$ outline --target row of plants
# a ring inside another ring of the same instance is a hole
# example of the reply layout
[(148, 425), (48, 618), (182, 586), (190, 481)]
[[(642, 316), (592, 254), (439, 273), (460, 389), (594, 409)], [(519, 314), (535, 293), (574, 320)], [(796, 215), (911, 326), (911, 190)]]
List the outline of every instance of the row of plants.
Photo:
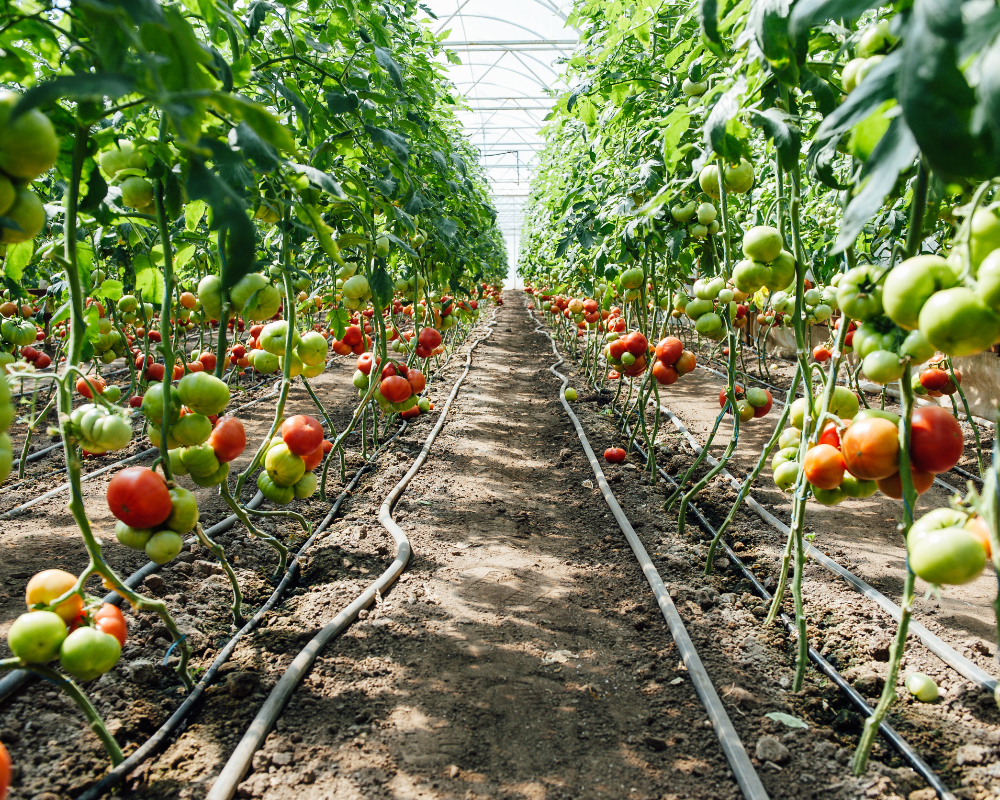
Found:
[[(425, 377), (438, 367), (500, 293), (493, 284), (505, 271), (506, 256), (482, 171), (456, 120), (457, 94), (444, 77), (443, 50), (415, 2), (255, 4), (240, 9), (209, 0), (199, 4), (27, 4), (11, 9), (0, 31), (4, 82), (14, 90), (0, 99), (0, 232), (4, 244), (0, 374), (0, 483), (13, 468), (9, 425), (27, 429), (20, 467), (22, 476), (31, 433), (46, 423), (61, 437), (72, 514), (90, 561), (80, 574), (47, 569), (27, 582), (25, 613), (12, 623), (0, 669), (26, 669), (53, 681), (76, 701), (116, 765), (124, 756), (80, 686), (115, 668), (128, 633), (127, 616), (87, 590), (93, 576), (137, 610), (154, 611), (174, 641), (168, 652), (180, 685), (194, 687), (189, 648), (166, 602), (129, 589), (104, 554), (114, 543), (141, 551), (155, 564), (169, 563), (191, 535), (215, 555), (231, 583), (233, 622), (245, 620), (239, 574), (206, 530), (192, 487), (214, 487), (247, 532), (275, 550), (275, 580), (286, 572), (288, 544), (258, 528), (255, 517), (285, 516), (310, 532), (311, 522), (289, 504), (317, 493), (325, 500), (330, 469), (344, 481), (347, 440), (359, 426), (362, 457), (402, 419), (431, 411)], [(117, 470), (107, 485), (106, 504), (117, 521), (114, 532), (95, 530), (84, 509), (83, 458), (121, 452), (143, 436), (158, 450), (152, 464)], [(249, 435), (235, 409), (241, 378), (252, 373), (277, 378), (272, 424), (262, 437)], [(313, 386), (333, 358), (356, 359), (357, 403), (334, 414)], [(298, 381), (314, 401), (316, 415), (285, 416), (289, 392)], [(244, 489), (252, 480), (271, 507), (249, 504)], [(9, 758), (0, 750), (0, 795), (7, 787)]]
[[(678, 506), (681, 533), (687, 507), (734, 454), (742, 426), (769, 412), (772, 399), (748, 381), (747, 352), (757, 359), (759, 377), (767, 375), (767, 344), (783, 327), (794, 340), (795, 371), (773, 434), (709, 549), (705, 571), (711, 570), (716, 547), (749, 489), (770, 463), (774, 482), (792, 497), (792, 523), (768, 624), (780, 611), (789, 581), (798, 630), (795, 690), (803, 686), (808, 644), (803, 596), (806, 520), (811, 503), (836, 504), (880, 492), (900, 502), (900, 541), (908, 555), (900, 618), (882, 696), (860, 739), (852, 768), (864, 773), (876, 732), (894, 701), (918, 575), (936, 587), (969, 582), (999, 558), (996, 468), (987, 468), (977, 430), (976, 445), (984, 487), (914, 520), (915, 498), (961, 458), (965, 447), (956, 395), (971, 420), (955, 359), (976, 356), (1000, 341), (1000, 299), (995, 278), (1000, 264), (1000, 129), (996, 128), (1000, 13), (994, 5), (948, 0), (905, 0), (893, 3), (839, 0), (777, 4), (748, 0), (670, 1), (655, 6), (578, 0), (569, 21), (583, 31), (580, 45), (565, 67), (569, 87), (550, 112), (525, 217), (519, 268), (538, 305), (601, 390), (611, 382), (633, 436), (644, 437), (654, 477), (660, 397), (685, 370), (667, 367), (685, 349), (723, 358), (727, 382), (709, 441), (665, 506)], [(718, 465), (694, 478), (726, 414), (732, 414), (732, 434)], [(899, 414), (860, 393), (859, 377), (896, 390)], [(947, 396), (952, 407), (918, 406), (915, 398)], [(828, 332), (815, 347), (812, 326)], [(620, 370), (622, 346), (633, 360)]]

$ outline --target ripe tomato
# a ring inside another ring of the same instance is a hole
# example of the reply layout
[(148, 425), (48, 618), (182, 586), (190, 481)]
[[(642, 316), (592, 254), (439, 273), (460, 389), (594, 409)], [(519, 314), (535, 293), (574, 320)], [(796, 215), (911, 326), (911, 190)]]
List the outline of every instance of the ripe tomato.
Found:
[(821, 363), (828, 361), (832, 354), (831, 350), (824, 345), (818, 345), (813, 349), (812, 353), (814, 360)]
[(304, 462), (305, 470), (308, 473), (317, 467), (321, 463), (326, 451), (324, 447), (326, 443), (324, 442), (313, 452), (302, 457)]
[(390, 376), (381, 380), (380, 387), (380, 391), (383, 397), (391, 403), (402, 402), (409, 398), (412, 393), (412, 388), (407, 380), (399, 376)]
[(362, 343), (363, 337), (361, 329), (355, 325), (350, 325), (345, 331), (342, 341), (345, 345), (352, 347)]
[(683, 352), (683, 343), (675, 337), (670, 336), (663, 339), (657, 344), (655, 352), (656, 358), (661, 361), (666, 365), (670, 366), (674, 365)]
[(316, 449), (321, 447), (324, 437), (322, 425), (315, 418), (305, 415), (297, 415), (284, 421), (280, 429), (282, 438), (285, 444), (292, 453), (299, 456), (304, 456), (314, 453)]
[(854, 421), (843, 434), (841, 450), (848, 470), (856, 477), (865, 480), (881, 480), (889, 477), (898, 471), (898, 459), (899, 447), (897, 426), (888, 420), (879, 418), (868, 418)]
[(172, 505), (168, 489), (162, 476), (146, 467), (135, 466), (127, 468), (117, 473), (110, 481), (107, 489), (106, 498), (110, 509), (116, 518), (133, 528), (152, 528), (164, 522), (170, 514)]
[[(720, 408), (725, 408), (728, 401), (727, 389), (724, 387), (719, 391), (718, 398)], [(734, 392), (737, 400), (741, 399), (744, 395), (743, 387), (734, 384)]]
[(146, 377), (149, 381), (158, 382), (162, 382), (165, 374), (165, 365), (158, 363), (151, 363), (146, 367), (145, 372)]
[(189, 373), (202, 372), (205, 370), (205, 365), (201, 361), (195, 360), (187, 362), (186, 368)]
[[(29, 610), (36, 604), (48, 604), (74, 587), (76, 583), (76, 577), (67, 571), (56, 569), (49, 569), (38, 573), (31, 578), (26, 587), (25, 602)], [(83, 598), (75, 594), (53, 610), (68, 624), (78, 618), (83, 610)]]
[(661, 385), (667, 386), (676, 382), (679, 376), (676, 370), (673, 366), (666, 364), (661, 360), (655, 360), (652, 369), (652, 373), (655, 380)]
[(620, 361), (626, 350), (624, 339), (619, 338), (609, 344), (608, 353), (610, 358), (616, 361)]
[(618, 371), (614, 370), (610, 370), (608, 373), (607, 378), (610, 381), (615, 381), (620, 379), (621, 375)]
[(626, 458), (626, 452), (623, 448), (614, 447), (605, 449), (604, 456), (605, 460), (609, 463), (615, 463), (615, 464), (623, 462)]
[(633, 331), (621, 339), (624, 341), (625, 350), (637, 358), (648, 353), (648, 342), (645, 336), (641, 333), (637, 331)]
[(364, 353), (358, 357), (356, 367), (361, 372), (366, 375), (370, 375), (372, 369), (375, 363), (375, 358), (373, 353)]
[(106, 388), (106, 382), (103, 378), (96, 376), (81, 377), (77, 380), (76, 385), (77, 392), (83, 397), (87, 399), (93, 399), (92, 387), (98, 394), (102, 394)]
[[(955, 379), (954, 381), (949, 374), (948, 378), (949, 378), (944, 387), (940, 390), (943, 395), (952, 395), (958, 391), (958, 387), (961, 382), (961, 373), (957, 370), (953, 370)], [(36, 367), (40, 363), (36, 360)]]
[(423, 373), (416, 369), (410, 369), (406, 375), (407, 380), (410, 385), (413, 394), (419, 394), (424, 391), (426, 384), (426, 379)]
[(929, 368), (920, 372), (919, 377), (920, 384), (929, 392), (941, 392), (950, 382), (950, 376), (945, 370), (937, 368)]
[(418, 335), (418, 345), (431, 351), (440, 345), (442, 341), (441, 334), (434, 328), (426, 327), (421, 329)]
[(232, 461), (244, 452), (247, 441), (244, 426), (238, 418), (230, 416), (225, 416), (218, 421), (208, 439), (208, 444), (212, 447), (219, 462), (224, 463)]
[(0, 800), (5, 800), (10, 783), (11, 775), (11, 769), (12, 765), (10, 756), (4, 745), (0, 742)]
[(118, 607), (110, 603), (104, 603), (100, 609), (93, 614), (94, 625), (97, 630), (115, 637), (121, 646), (125, 645), (127, 637), (127, 626), (124, 616)]
[(841, 446), (841, 439), (835, 422), (830, 421), (825, 426), (823, 431), (818, 440), (818, 444), (827, 444), (839, 449)]
[(197, 360), (204, 365), (204, 370), (211, 373), (216, 369), (217, 362), (217, 358), (215, 354), (207, 351), (199, 355)]
[(673, 366), (680, 377), (694, 370), (697, 364), (695, 355), (689, 351), (683, 351), (678, 359)]
[[(891, 498), (898, 500), (903, 499), (902, 483), (898, 472), (887, 478), (876, 481), (878, 489)], [(933, 484), (935, 475), (916, 469), (911, 463), (911, 476), (918, 495), (926, 492)]]
[(838, 488), (843, 481), (845, 468), (844, 458), (837, 448), (827, 444), (820, 444), (808, 449), (804, 461), (804, 469), (806, 478), (814, 486), (820, 489), (830, 490)]
[(910, 452), (911, 461), (917, 469), (935, 474), (947, 471), (956, 465), (963, 452), (963, 434), (959, 424), (948, 410), (937, 406), (917, 408), (913, 413)]

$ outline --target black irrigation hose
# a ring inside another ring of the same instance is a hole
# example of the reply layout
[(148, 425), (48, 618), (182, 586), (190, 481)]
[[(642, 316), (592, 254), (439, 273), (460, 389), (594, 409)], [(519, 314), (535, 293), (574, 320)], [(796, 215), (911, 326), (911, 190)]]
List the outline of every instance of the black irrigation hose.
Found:
[[(541, 324), (535, 331), (544, 334), (550, 339), (554, 355), (559, 359), (548, 370), (562, 382), (559, 392), (561, 402), (572, 421), (605, 500), (635, 555), (652, 590), (697, 693), (712, 723), (721, 747), (746, 800), (765, 800), (769, 797), (737, 733), (687, 632), (682, 619), (653, 563), (612, 492), (579, 420), (566, 400), (564, 392), (569, 380), (555, 369), (565, 361), (558, 352), (554, 338)], [(529, 309), (529, 318), (534, 319)]]
[[(942, 800), (957, 800), (940, 778), (910, 745), (888, 723), (882, 722), (880, 732), (890, 744), (916, 772), (920, 775)], [(808, 650), (808, 657), (848, 698), (858, 711), (867, 719), (875, 712), (865, 700), (823, 656), (810, 646)], [(766, 602), (772, 601), (772, 596), (755, 575), (741, 560), (724, 540), (719, 540), (725, 553), (746, 580), (753, 586), (755, 593)], [(716, 537), (716, 531), (697, 507), (692, 503), (689, 507), (699, 523), (710, 537)], [(782, 610), (780, 618), (790, 636), (796, 637), (798, 630), (792, 618)], [(660, 476), (677, 488), (677, 482), (662, 468), (656, 467)], [(645, 462), (649, 457), (638, 442), (633, 442), (633, 447)]]

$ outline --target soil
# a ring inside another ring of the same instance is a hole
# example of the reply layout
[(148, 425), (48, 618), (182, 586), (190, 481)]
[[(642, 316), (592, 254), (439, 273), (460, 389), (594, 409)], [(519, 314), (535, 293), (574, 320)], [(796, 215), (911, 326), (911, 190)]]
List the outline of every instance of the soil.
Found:
[[(477, 345), (472, 368), (426, 463), (396, 506), (395, 517), (409, 536), (415, 554), (398, 584), (326, 651), (296, 693), (239, 789), (239, 796), (273, 798), (731, 798), (740, 793), (641, 571), (600, 494), (575, 432), (559, 401), (549, 339), (535, 332), (521, 293), (507, 293), (490, 338)], [(624, 465), (604, 468), (611, 486), (661, 573), (737, 730), (772, 798), (930, 798), (927, 788), (879, 741), (867, 775), (851, 779), (847, 766), (861, 723), (830, 683), (810, 669), (802, 692), (790, 692), (795, 646), (778, 626), (763, 628), (764, 609), (725, 562), (708, 578), (700, 572), (706, 549), (696, 526), (678, 536), (675, 519), (661, 511), (668, 487), (642, 476), (634, 455)], [(395, 550), (376, 519), (378, 507), (412, 462), (437, 416), (423, 417), (390, 447), (307, 556), (300, 584), (238, 648), (196, 716), (166, 752), (137, 770), (129, 784), (137, 797), (202, 799), (269, 692), (299, 649), (387, 566)], [(18, 771), (11, 797), (50, 800), (75, 796), (107, 767), (98, 743), (66, 699), (38, 683), (0, 705), (0, 739), (9, 746)], [(962, 798), (993, 797), (1000, 721), (993, 700), (971, 690), (938, 663), (946, 698), (926, 707), (901, 699), (893, 720)], [(128, 614), (130, 639), (119, 667), (86, 687), (128, 753), (164, 720), (183, 694), (169, 667), (161, 667), (165, 633), (149, 614)], [(884, 637), (892, 628), (873, 605), (829, 581), (814, 565), (807, 571), (810, 637), (871, 693), (877, 692)], [(227, 583), (203, 552), (191, 549), (159, 575), (158, 591), (190, 630), (196, 669), (206, 666), (229, 633)], [(50, 520), (0, 534), (7, 556), (18, 544), (19, 571), (50, 566), (56, 552), (78, 569), (70, 521), (59, 499), (38, 507)], [(253, 607), (269, 593), (269, 554), (237, 528), (222, 538), (244, 559), (238, 568)], [(775, 536), (754, 514), (741, 514), (730, 538), (761, 574), (774, 575)], [(714, 397), (695, 372), (671, 387), (670, 406), (698, 436), (696, 420), (709, 416)], [(606, 409), (582, 396), (576, 408), (596, 452), (622, 441)], [(355, 394), (343, 367), (313, 382), (328, 409), (344, 414)], [(461, 369), (466, 345), (429, 392), (439, 411)], [(672, 472), (690, 462), (690, 453), (666, 427), (661, 438)], [(704, 493), (708, 515), (726, 513), (726, 486)], [(904, 667), (931, 671), (936, 660), (912, 644)], [(266, 402), (244, 420), (252, 440), (269, 421)], [(872, 525), (872, 518), (854, 525), (858, 539), (889, 531), (895, 518)], [(100, 518), (102, 480), (84, 484), (89, 511)], [(292, 506), (315, 521), (328, 507), (315, 499)], [(285, 538), (299, 535), (293, 525), (266, 521), (265, 528)], [(290, 400), (289, 411), (308, 411), (309, 397), (299, 390)], [(876, 549), (839, 530), (837, 546)], [(569, 363), (561, 368), (583, 394), (583, 379)], [(19, 600), (2, 606), (4, 620), (19, 613)], [(22, 548), (39, 538), (29, 564)]]

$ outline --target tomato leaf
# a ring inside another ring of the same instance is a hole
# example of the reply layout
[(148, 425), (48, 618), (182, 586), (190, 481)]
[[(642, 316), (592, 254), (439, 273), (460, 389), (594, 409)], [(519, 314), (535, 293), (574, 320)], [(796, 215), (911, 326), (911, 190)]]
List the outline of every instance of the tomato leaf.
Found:
[(883, 4), (882, 0), (800, 0), (795, 5), (789, 19), (788, 29), (791, 36), (796, 39), (816, 24), (839, 18), (854, 19), (870, 8), (877, 7)]
[(409, 152), (409, 147), (405, 139), (397, 134), (386, 129), (379, 128), (373, 125), (365, 124), (364, 129), (373, 142), (386, 148), (402, 163), (407, 163)]
[(350, 314), (346, 309), (340, 308), (332, 308), (326, 318), (330, 324), (330, 328), (334, 335), (338, 340), (342, 338), (346, 330), (350, 318)]
[(13, 121), (22, 114), (36, 107), (53, 103), (62, 98), (77, 100), (101, 101), (106, 97), (114, 99), (133, 92), (136, 88), (135, 77), (115, 73), (85, 74), (60, 76), (41, 83), (25, 92), (10, 113), (9, 121)]
[(912, 166), (919, 153), (918, 144), (902, 117), (895, 117), (886, 132), (875, 148), (861, 176), (863, 183), (861, 190), (853, 199), (845, 211), (840, 234), (832, 252), (837, 254), (853, 244), (866, 223), (876, 214), (887, 196), (893, 189), (901, 171)]
[(394, 285), (392, 280), (383, 266), (379, 265), (372, 271), (369, 283), (373, 296), (377, 301), (380, 307), (384, 308), (391, 304), (394, 291)]
[(780, 109), (770, 108), (763, 112), (751, 111), (751, 124), (762, 129), (767, 138), (773, 140), (779, 155), (779, 160), (783, 169), (790, 170), (798, 163), (801, 147), (801, 131), (790, 121), (793, 117)]
[(123, 296), (123, 285), (120, 280), (112, 279), (105, 279), (93, 293), (93, 296), (98, 299), (108, 299), (116, 302)]
[(4, 261), (4, 273), (6, 277), (16, 282), (21, 282), (24, 268), (29, 263), (34, 253), (34, 243), (31, 239), (23, 242), (8, 245), (6, 257)]
[(702, 38), (708, 48), (715, 54), (721, 58), (725, 56), (725, 50), (718, 26), (718, 0), (699, 0), (699, 25)]
[(392, 81), (400, 91), (404, 91), (404, 86), (401, 69), (394, 59), (389, 51), (376, 45), (374, 48), (376, 59), (379, 64), (389, 75)]

